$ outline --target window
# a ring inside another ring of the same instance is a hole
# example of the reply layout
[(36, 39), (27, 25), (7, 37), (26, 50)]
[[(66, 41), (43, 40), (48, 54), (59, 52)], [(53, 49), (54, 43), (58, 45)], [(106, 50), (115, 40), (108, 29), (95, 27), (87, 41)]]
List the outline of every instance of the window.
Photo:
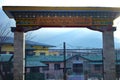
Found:
[(97, 64), (99, 65), (94, 65), (94, 69), (97, 71), (100, 71), (101, 69), (101, 65)]
[(39, 72), (39, 67), (31, 67), (30, 70), (30, 72)]
[(26, 54), (24, 55), (31, 56), (35, 55), (35, 52), (31, 51), (27, 51), (25, 52)]
[(76, 56), (76, 60), (78, 61), (79, 60), (79, 56)]
[(40, 53), (41, 56), (45, 56), (45, 53), (43, 52)]
[(14, 54), (15, 53), (11, 51), (10, 54)]
[(6, 54), (6, 51), (1, 51), (0, 54)]
[(49, 70), (49, 64), (45, 64), (48, 66), (43, 67), (43, 71)]
[(120, 74), (120, 65), (116, 65), (116, 71), (118, 77)]
[(25, 66), (25, 71), (27, 74), (27, 68)]
[(116, 68), (116, 70), (120, 72), (120, 65), (117, 65)]
[(73, 64), (73, 72), (78, 73), (83, 73), (83, 64)]
[(3, 72), (11, 72), (12, 64), (10, 63), (4, 63), (2, 64), (3, 68)]
[(59, 70), (60, 68), (60, 64), (54, 64), (54, 70)]
[(55, 78), (55, 74), (47, 73), (46, 76), (47, 79), (53, 79), (54, 80)]

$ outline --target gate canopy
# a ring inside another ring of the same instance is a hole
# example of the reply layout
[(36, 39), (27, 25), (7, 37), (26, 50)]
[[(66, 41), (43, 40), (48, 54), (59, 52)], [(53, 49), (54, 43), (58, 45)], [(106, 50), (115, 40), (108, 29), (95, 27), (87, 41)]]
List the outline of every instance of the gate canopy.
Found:
[(3, 10), (5, 11), (9, 18), (13, 18), (17, 21), (16, 22), (17, 27), (27, 27), (32, 26), (32, 27), (36, 26), (43, 27), (92, 27), (96, 26), (100, 27), (105, 26), (109, 27), (108, 26), (112, 27), (113, 23), (113, 20), (119, 16), (120, 14), (120, 8), (103, 7), (47, 7), (25, 6), (3, 6)]

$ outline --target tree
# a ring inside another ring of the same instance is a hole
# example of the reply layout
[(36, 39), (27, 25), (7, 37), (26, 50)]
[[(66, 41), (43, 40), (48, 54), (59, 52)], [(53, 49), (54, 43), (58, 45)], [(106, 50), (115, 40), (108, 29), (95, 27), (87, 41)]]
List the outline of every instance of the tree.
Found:
[(25, 39), (28, 40), (33, 40), (35, 37), (36, 36), (32, 34), (35, 34), (31, 31), (29, 32), (27, 32), (25, 36)]
[[(0, 55), (2, 51), (1, 50), (3, 44), (9, 38), (10, 35), (12, 38), (13, 35), (11, 31), (9, 26), (11, 25), (9, 23), (5, 25), (4, 24), (0, 24)], [(3, 75), (1, 68), (2, 66), (1, 65), (2, 65), (2, 62), (0, 62), (0, 76), (1, 76), (2, 80), (6, 80), (6, 78), (5, 78), (6, 76), (5, 75), (7, 75), (7, 74)], [(5, 73), (6, 73), (6, 72)]]
[[(10, 24), (9, 23), (5, 25), (4, 24), (0, 24), (0, 54), (2, 53), (2, 49), (1, 51), (2, 48), (2, 44), (3, 45), (5, 41), (9, 39), (9, 37), (13, 37), (13, 33), (11, 31)], [(6, 76), (8, 75), (6, 68), (7, 70), (7, 67), (6, 67), (5, 72), (3, 75), (2, 68), (1, 68), (3, 64), (4, 63), (0, 62), (0, 75), (2, 79), (3, 80), (7, 80)], [(34, 37), (33, 32), (30, 32), (26, 33), (26, 34), (25, 38), (26, 36), (26, 40), (31, 40), (35, 38), (35, 35)], [(9, 63), (10, 65), (13, 57), (13, 54), (10, 59), (7, 63), (9, 66)], [(7, 66), (6, 64), (5, 67), (6, 66)], [(1, 55), (0, 55), (0, 56), (1, 56)]]
[(9, 23), (5, 25), (4, 24), (0, 24), (0, 55), (1, 53), (1, 49), (2, 45), (8, 38), (8, 36), (13, 36), (13, 33), (11, 31), (9, 26), (10, 24)]
[[(5, 41), (9, 39), (9, 37), (13, 37), (13, 33), (11, 31), (10, 24), (9, 23), (5, 25), (4, 24), (0, 24), (0, 55), (2, 51), (1, 50), (2, 46)], [(31, 32), (27, 32), (25, 36), (26, 38), (26, 40), (31, 40), (35, 38), (35, 34), (34, 36), (32, 30)]]

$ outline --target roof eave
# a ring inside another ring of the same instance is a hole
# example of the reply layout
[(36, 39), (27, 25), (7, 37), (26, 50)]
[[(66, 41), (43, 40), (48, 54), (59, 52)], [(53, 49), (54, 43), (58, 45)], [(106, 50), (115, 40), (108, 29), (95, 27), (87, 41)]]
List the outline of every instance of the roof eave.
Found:
[(11, 11), (34, 11), (47, 10), (45, 11), (50, 10), (56, 10), (54, 11), (59, 10), (72, 11), (77, 11), (81, 10), (88, 11), (105, 11), (116, 12), (120, 12), (120, 7), (58, 7), (44, 6), (3, 6), (3, 9), (8, 16), (10, 18), (14, 18), (14, 15), (13, 17)]

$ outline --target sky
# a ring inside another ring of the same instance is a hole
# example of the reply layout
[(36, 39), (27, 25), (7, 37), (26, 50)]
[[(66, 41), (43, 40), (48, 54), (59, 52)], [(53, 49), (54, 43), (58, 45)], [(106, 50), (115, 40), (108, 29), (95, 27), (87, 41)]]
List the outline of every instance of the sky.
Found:
[[(69, 44), (67, 45), (70, 45), (78, 47), (87, 47), (87, 46), (83, 46), (88, 44), (88, 48), (89, 47), (95, 47), (97, 46), (102, 47), (102, 34), (100, 32), (94, 31), (84, 28), (43, 28), (36, 31), (33, 31), (35, 37), (37, 34), (37, 38), (36, 36), (35, 41), (38, 41), (49, 44), (53, 44), (58, 45), (63, 43), (61, 42), (65, 42)], [(98, 7), (120, 7), (120, 0), (90, 0), (0, 0), (0, 20), (1, 18), (0, 23), (4, 24), (9, 23), (10, 23), (10, 26), (15, 26), (15, 21), (10, 19), (6, 16), (2, 10), (2, 6), (63, 6), (80, 7)], [(115, 40), (117, 45), (115, 46), (120, 47), (118, 44), (120, 41), (120, 35), (119, 37), (120, 31), (120, 18), (116, 18), (118, 19), (114, 20), (114, 26), (118, 29), (114, 32)], [(94, 46), (90, 44), (90, 41), (92, 41), (94, 42)], [(74, 37), (74, 38), (71, 37), (75, 36)], [(86, 38), (86, 35), (88, 37)], [(85, 40), (87, 39), (88, 39), (89, 40)], [(94, 41), (92, 40), (96, 40)]]

